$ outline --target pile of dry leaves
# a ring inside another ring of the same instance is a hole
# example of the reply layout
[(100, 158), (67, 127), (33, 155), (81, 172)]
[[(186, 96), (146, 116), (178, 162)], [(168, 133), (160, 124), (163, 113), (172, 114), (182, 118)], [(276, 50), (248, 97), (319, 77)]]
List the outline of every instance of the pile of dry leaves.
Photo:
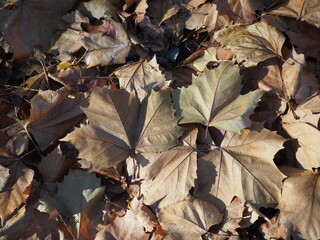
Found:
[(131, 0), (0, 0), (0, 23), (0, 207), (0, 239), (36, 239), (157, 240), (316, 239), (320, 238), (320, 133), (319, 128), (320, 106), (319, 84), (320, 66), (320, 6), (318, 0)]

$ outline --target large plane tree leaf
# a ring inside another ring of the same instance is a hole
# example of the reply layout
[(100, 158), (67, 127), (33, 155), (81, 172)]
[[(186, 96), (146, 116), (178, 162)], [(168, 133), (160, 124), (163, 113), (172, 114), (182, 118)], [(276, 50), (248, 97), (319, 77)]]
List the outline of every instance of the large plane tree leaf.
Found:
[[(197, 133), (197, 129), (193, 129), (192, 131), (188, 131), (184, 136), (182, 145), (161, 153), (143, 153), (136, 156), (136, 160), (140, 166), (139, 177), (146, 180), (141, 183), (141, 192), (144, 196), (144, 202), (149, 205), (151, 205), (165, 197), (161, 204), (163, 207), (164, 202), (169, 203), (173, 201), (178, 201), (184, 199), (188, 194), (191, 188), (193, 187), (196, 176), (197, 162), (196, 143)], [(146, 160), (150, 163), (145, 164)]]
[(285, 37), (273, 26), (269, 24), (265, 21), (261, 21), (250, 25), (237, 25), (229, 26), (214, 33), (214, 39), (220, 43), (225, 45), (233, 50), (236, 56), (237, 62), (242, 63), (245, 67), (249, 67), (256, 66), (260, 62), (273, 57), (278, 57), (282, 60), (282, 55), (281, 50), (285, 40)]
[(183, 128), (177, 126), (177, 120), (179, 119), (174, 116), (169, 91), (152, 92), (148, 99), (140, 106), (139, 102), (134, 93), (129, 93), (123, 89), (119, 90), (113, 89), (106, 91), (100, 88), (96, 88), (92, 93), (89, 107), (83, 110), (90, 120), (89, 125), (78, 129), (66, 136), (63, 140), (70, 141), (80, 152), (78, 157), (86, 159), (91, 166), (90, 170), (95, 171), (103, 172), (103, 169), (113, 166), (124, 160), (130, 155), (140, 152), (160, 152), (175, 146), (179, 143), (178, 138), (183, 133)]
[(158, 214), (160, 224), (164, 230), (168, 235), (165, 239), (176, 240), (199, 240), (203, 239), (202, 235), (208, 232), (209, 228), (214, 225), (219, 224), (223, 220), (223, 216), (217, 207), (207, 202), (199, 199), (188, 198), (184, 200), (166, 207), (162, 208)]
[(304, 21), (305, 21), (318, 27), (320, 27), (320, 8), (319, 1), (317, 0), (291, 0), (289, 1), (284, 1), (284, 4), (280, 4), (271, 11), (269, 13), (282, 16), (291, 17)]
[(319, 170), (317, 169), (314, 171), (296, 169), (295, 175), (290, 177), (284, 181), (284, 184), (280, 201), (277, 207), (280, 210), (279, 223), (293, 228), (292, 230), (302, 239), (320, 239), (320, 222), (319, 218), (320, 210), (320, 193)]
[(250, 114), (252, 114), (254, 109), (257, 105), (263, 93), (262, 91), (257, 90), (244, 95), (240, 95), (242, 78), (239, 72), (239, 68), (235, 65), (231, 63), (221, 63), (219, 67), (212, 70), (206, 69), (198, 76), (194, 77), (192, 85), (190, 87), (173, 90), (173, 97), (175, 106), (178, 115), (182, 116), (182, 119), (178, 122), (182, 124), (191, 123), (200, 123), (208, 127), (215, 127), (234, 132), (240, 133), (240, 130), (251, 125)]
[(284, 176), (278, 169), (272, 160), (274, 156), (283, 146), (285, 139), (275, 133), (265, 129), (259, 133), (245, 129), (243, 129), (240, 135), (232, 133), (226, 133), (224, 139), (221, 144), (221, 147), (217, 147), (199, 161), (198, 172), (198, 181), (197, 190), (202, 198), (213, 200), (213, 196), (222, 200), (228, 206), (235, 195), (242, 199), (252, 201), (258, 204), (267, 204), (279, 202), (282, 183)]
[(26, 57), (31, 54), (34, 47), (49, 48), (55, 38), (56, 32), (60, 23), (60, 18), (76, 4), (77, 0), (59, 0), (55, 1), (47, 0), (35, 0), (31, 1), (21, 0), (16, 0), (12, 1), (7, 1), (8, 10), (1, 10), (0, 17), (0, 29), (9, 45), (16, 59)]
[[(70, 226), (72, 234), (77, 238), (81, 238), (88, 239), (89, 236), (83, 235), (90, 232), (89, 228), (99, 222), (102, 217), (101, 207), (104, 205), (103, 200), (104, 188), (94, 173), (90, 173), (82, 170), (71, 170), (62, 183), (58, 183), (58, 192), (52, 197), (46, 198), (41, 200), (37, 207), (41, 211), (49, 213), (46, 209), (55, 208), (61, 214), (66, 225)], [(95, 236), (92, 234), (91, 238)]]

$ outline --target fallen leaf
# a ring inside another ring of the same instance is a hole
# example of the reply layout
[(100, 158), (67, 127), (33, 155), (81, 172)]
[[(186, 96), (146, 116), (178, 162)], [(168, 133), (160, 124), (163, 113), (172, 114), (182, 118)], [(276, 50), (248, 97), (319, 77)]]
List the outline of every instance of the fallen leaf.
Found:
[(320, 222), (318, 217), (319, 213), (319, 205), (320, 201), (319, 190), (320, 185), (319, 182), (319, 171), (317, 168), (315, 171), (301, 170), (297, 171), (298, 175), (287, 178), (284, 182), (281, 199), (277, 208), (280, 209), (279, 223), (284, 224), (288, 226), (292, 226), (294, 231), (299, 238), (306, 239), (316, 239), (320, 238)]
[(201, 57), (197, 58), (194, 62), (193, 60), (193, 65), (197, 70), (202, 72), (206, 67), (209, 62), (213, 61), (217, 61), (216, 54), (216, 48), (212, 47), (205, 50), (204, 51)]
[(239, 198), (252, 201), (257, 204), (273, 204), (278, 202), (280, 198), (280, 192), (282, 185), (282, 180), (284, 176), (278, 169), (272, 160), (274, 156), (283, 146), (285, 139), (275, 133), (265, 129), (259, 133), (245, 129), (243, 129), (240, 135), (232, 133), (226, 133), (220, 147), (216, 147), (204, 157), (200, 161), (198, 167), (198, 178), (196, 188), (202, 198), (216, 202), (215, 197), (220, 199), (219, 207), (222, 209), (230, 203), (234, 196), (239, 196)]
[(144, 196), (144, 203), (151, 205), (162, 199), (160, 204), (162, 208), (167, 203), (183, 200), (187, 196), (192, 186), (193, 187), (196, 176), (197, 162), (197, 155), (195, 151), (196, 147), (197, 129), (193, 129), (192, 131), (188, 131), (183, 137), (183, 146), (178, 146), (162, 153), (143, 153), (136, 156), (136, 160), (140, 166), (139, 167), (139, 177), (148, 181), (141, 183), (141, 192)]
[(134, 91), (141, 103), (151, 92), (151, 90), (155, 88), (165, 84), (165, 78), (160, 69), (155, 57), (153, 57), (149, 62), (145, 59), (141, 60), (138, 62), (126, 65), (120, 68), (113, 72), (114, 75), (118, 77), (119, 81), (120, 87), (125, 89), (130, 92)]
[(0, 28), (14, 55), (14, 59), (23, 58), (28, 56), (31, 54), (34, 47), (39, 47), (46, 49), (50, 47), (55, 37), (57, 27), (63, 14), (70, 10), (74, 6), (77, 1), (75, 0), (59, 0), (53, 2), (49, 0), (43, 0), (26, 1), (21, 0), (17, 1), (7, 1), (8, 7), (9, 10), (1, 10), (0, 17)]
[(320, 9), (319, 2), (316, 0), (302, 0), (304, 1), (296, 0), (292, 0), (290, 1), (286, 1), (281, 4), (270, 11), (268, 12), (271, 14), (295, 18), (299, 20), (305, 21), (310, 24), (312, 24), (319, 28), (320, 26)]
[(239, 133), (240, 130), (251, 125), (251, 121), (248, 116), (252, 114), (263, 93), (262, 91), (257, 91), (251, 92), (245, 95), (240, 95), (242, 78), (239, 72), (239, 68), (231, 63), (221, 63), (219, 67), (212, 70), (206, 69), (198, 76), (193, 78), (193, 84), (187, 88), (184, 88), (173, 90), (173, 98), (175, 107), (177, 110), (176, 114), (182, 117), (179, 122), (180, 124), (191, 123), (200, 123), (207, 127), (216, 127), (225, 130)]
[(164, 231), (169, 235), (165, 238), (168, 239), (201, 240), (202, 238), (201, 236), (207, 232), (211, 226), (218, 224), (223, 220), (223, 215), (217, 207), (205, 201), (197, 199), (188, 198), (184, 200), (161, 209), (158, 214), (159, 221)]
[(131, 154), (142, 152), (160, 152), (175, 146), (179, 143), (177, 139), (182, 133), (184, 129), (176, 125), (178, 118), (174, 117), (169, 91), (164, 90), (157, 92), (153, 91), (147, 100), (140, 106), (139, 102), (134, 93), (128, 93), (123, 89), (119, 90), (113, 89), (105, 91), (96, 87), (91, 96), (89, 108), (83, 110), (90, 120), (89, 126), (77, 129), (63, 139), (66, 141), (70, 141), (80, 152), (78, 157), (86, 159), (87, 162), (92, 165), (90, 171), (101, 171), (105, 168), (111, 167), (119, 163), (127, 158)]
[(47, 205), (51, 208), (55, 208), (62, 215), (64, 223), (69, 227), (73, 237), (85, 239), (92, 239), (98, 231), (95, 229), (95, 225), (99, 222), (102, 217), (102, 213), (99, 208), (103, 205), (102, 197), (104, 192), (104, 187), (101, 186), (100, 181), (95, 175), (94, 173), (89, 173), (82, 170), (71, 170), (62, 183), (58, 183), (58, 192), (52, 197), (42, 199), (37, 207), (40, 211), (47, 212), (42, 209), (48, 209)]
[(83, 94), (70, 95), (70, 91), (66, 88), (61, 88), (56, 91), (50, 90), (42, 91), (40, 90), (36, 96), (32, 98), (31, 103), (30, 117), (25, 122), (27, 131), (31, 132), (38, 144), (39, 148), (43, 151), (49, 146), (51, 142), (55, 141), (64, 136), (82, 117), (82, 112), (80, 108), (86, 106), (87, 101)]
[(181, 1), (179, 0), (154, 0), (149, 3), (148, 11), (149, 10), (150, 11), (150, 15), (153, 19), (154, 24), (158, 26), (164, 21), (168, 19), (174, 15), (180, 10), (181, 6)]
[(214, 33), (214, 39), (220, 43), (225, 45), (234, 51), (238, 63), (242, 63), (245, 67), (249, 67), (256, 66), (258, 63), (270, 58), (275, 57), (282, 59), (281, 49), (284, 43), (285, 38), (275, 27), (270, 25), (265, 21), (259, 21), (261, 22), (254, 23), (250, 25), (243, 25), (239, 24), (227, 27), (218, 31)]
[[(14, 159), (1, 159), (0, 162), (1, 166), (9, 169), (9, 177), (2, 188), (1, 187), (0, 198), (1, 209), (0, 211), (1, 225), (3, 226), (8, 219), (14, 212), (18, 208), (22, 206), (26, 201), (29, 195), (27, 189), (30, 185), (33, 179), (34, 171), (27, 167), (25, 165), (20, 159)], [(0, 177), (5, 178), (5, 175)]]

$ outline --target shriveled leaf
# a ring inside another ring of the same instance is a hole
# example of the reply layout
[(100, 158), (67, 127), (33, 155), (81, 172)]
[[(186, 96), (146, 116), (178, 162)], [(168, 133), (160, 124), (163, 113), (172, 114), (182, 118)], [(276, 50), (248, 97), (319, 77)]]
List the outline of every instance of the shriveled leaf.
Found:
[(284, 224), (288, 226), (292, 226), (294, 232), (302, 239), (316, 239), (320, 238), (320, 221), (318, 217), (319, 213), (320, 196), (319, 193), (320, 188), (319, 179), (319, 170), (315, 170), (314, 172), (305, 170), (300, 170), (296, 176), (292, 176), (285, 180), (280, 201), (277, 207), (280, 211), (280, 218), (279, 223)]
[(78, 5), (77, 9), (81, 12), (82, 12), (88, 16), (92, 19), (93, 18), (99, 19), (104, 17), (107, 15), (111, 16), (112, 18), (117, 20), (119, 17), (117, 12), (121, 10), (112, 3), (116, 3), (116, 1), (102, 0), (91, 0), (93, 1), (86, 2), (82, 2)]
[[(150, 239), (151, 232), (153, 231), (158, 224), (156, 217), (143, 203), (143, 199), (139, 200), (135, 198), (130, 201), (128, 209), (126, 211), (124, 216), (117, 216), (112, 222), (107, 224), (103, 230), (97, 234), (96, 240), (111, 239), (111, 234), (114, 239), (129, 240), (146, 240)], [(126, 229), (124, 232), (124, 225)]]
[(7, 181), (8, 181), (10, 176), (9, 169), (0, 165), (0, 192), (2, 192), (6, 185)]
[(6, 159), (4, 163), (0, 162), (3, 166), (9, 169), (10, 176), (1, 190), (0, 195), (0, 201), (1, 207), (0, 212), (1, 226), (5, 223), (10, 215), (18, 208), (25, 203), (29, 195), (29, 191), (25, 191), (30, 185), (33, 179), (34, 171), (24, 165), (22, 161), (18, 159)]
[(66, 88), (61, 88), (56, 91), (50, 90), (42, 91), (40, 90), (36, 96), (31, 100), (31, 110), (29, 119), (26, 122), (27, 130), (31, 132), (38, 144), (40, 149), (43, 151), (48, 147), (50, 143), (57, 140), (62, 137), (79, 121), (82, 116), (82, 112), (80, 108), (87, 105), (87, 101), (83, 94), (69, 95), (70, 91)]
[[(203, 199), (213, 199), (213, 196), (222, 200), (224, 205), (228, 205), (235, 195), (245, 200), (249, 200), (261, 205), (275, 203), (279, 202), (282, 183), (284, 176), (278, 169), (274, 163), (273, 158), (277, 151), (281, 149), (285, 139), (275, 133), (265, 129), (259, 133), (245, 129), (240, 135), (232, 133), (226, 133), (220, 147), (213, 150), (209, 153), (199, 162), (198, 171), (198, 179), (197, 190)], [(223, 204), (219, 207), (223, 208)]]
[(280, 5), (269, 12), (271, 14), (289, 17), (291, 17), (304, 21), (309, 22), (307, 23), (312, 24), (319, 28), (320, 26), (320, 9), (319, 2), (316, 0), (289, 0), (291, 1), (286, 1), (282, 4), (278, 4)]
[(57, 27), (59, 25), (61, 16), (75, 6), (76, 0), (62, 0), (54, 1), (46, 0), (22, 1), (18, 1), (7, 1), (9, 6), (11, 6), (10, 10), (1, 10), (0, 17), (0, 28), (14, 55), (15, 59), (26, 57), (31, 54), (34, 47), (41, 47), (46, 50), (53, 42), (52, 42), (55, 38)]
[(151, 205), (165, 197), (161, 204), (162, 207), (166, 203), (170, 203), (174, 201), (179, 201), (187, 197), (190, 190), (194, 185), (194, 181), (196, 177), (197, 159), (197, 155), (195, 151), (196, 147), (197, 130), (195, 128), (184, 137), (182, 146), (178, 146), (162, 153), (145, 153), (136, 156), (139, 166), (141, 164), (139, 174), (140, 178), (147, 180), (141, 184), (141, 192), (144, 196), (144, 203)]
[[(82, 170), (71, 170), (62, 183), (58, 183), (58, 192), (54, 196), (54, 197), (43, 199), (44, 204), (54, 208), (61, 214), (66, 225), (70, 226), (73, 236), (88, 239), (90, 235), (92, 238), (98, 232), (95, 228), (96, 223), (98, 223), (102, 216), (102, 213), (99, 208), (103, 205), (102, 197), (104, 192), (104, 187), (101, 186), (100, 181), (95, 175), (94, 173), (89, 173)], [(41, 204), (37, 207), (41, 210)], [(87, 234), (89, 235), (82, 235)]]
[(256, 66), (260, 62), (273, 57), (277, 57), (282, 58), (282, 54), (281, 51), (285, 38), (282, 33), (278, 32), (276, 28), (269, 24), (265, 21), (261, 21), (250, 25), (236, 25), (230, 26), (214, 33), (214, 39), (220, 43), (225, 45), (233, 50), (236, 56), (237, 62), (242, 63), (245, 67), (249, 67)]
[(212, 70), (206, 69), (198, 76), (193, 79), (193, 84), (187, 88), (184, 88), (173, 90), (173, 98), (175, 106), (178, 115), (182, 116), (182, 119), (178, 122), (182, 124), (189, 123), (200, 123), (208, 127), (215, 127), (230, 131), (239, 133), (240, 130), (251, 125), (251, 121), (249, 118), (264, 92), (257, 90), (244, 95), (240, 95), (242, 78), (239, 73), (239, 68), (231, 63), (221, 63), (219, 67)]
[(131, 154), (135, 152), (159, 152), (175, 146), (178, 142), (177, 138), (182, 135), (183, 129), (177, 126), (177, 119), (173, 114), (173, 110), (168, 91), (153, 92), (140, 108), (139, 102), (134, 93), (127, 93), (124, 89), (120, 90), (112, 89), (106, 92), (102, 89), (96, 88), (91, 95), (90, 106), (84, 110), (90, 121), (89, 126), (77, 129), (73, 132), (65, 137), (64, 140), (69, 141), (80, 151), (79, 157), (86, 159), (88, 163), (92, 165), (90, 171), (102, 171), (106, 168), (111, 167), (124, 160)]
[(120, 86), (130, 92), (134, 90), (140, 101), (141, 101), (150, 94), (152, 89), (155, 87), (163, 85), (165, 80), (164, 76), (160, 70), (155, 57), (153, 57), (149, 62), (145, 59), (138, 62), (126, 65), (116, 70), (113, 74), (116, 75), (119, 79)]
[(161, 225), (165, 232), (169, 235), (167, 239), (200, 240), (203, 238), (201, 236), (207, 232), (211, 226), (218, 224), (223, 220), (223, 216), (217, 207), (205, 201), (198, 199), (187, 198), (187, 199), (161, 209), (158, 215), (159, 221)]

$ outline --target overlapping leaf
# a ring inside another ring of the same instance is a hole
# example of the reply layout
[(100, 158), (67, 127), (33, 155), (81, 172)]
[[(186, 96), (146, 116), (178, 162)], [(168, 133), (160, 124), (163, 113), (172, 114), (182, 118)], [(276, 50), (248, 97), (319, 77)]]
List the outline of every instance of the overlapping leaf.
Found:
[(242, 199), (253, 201), (254, 203), (263, 204), (277, 203), (279, 201), (282, 184), (282, 180), (284, 176), (278, 169), (274, 163), (273, 158), (277, 151), (281, 149), (285, 139), (275, 133), (265, 129), (260, 133), (244, 129), (240, 134), (228, 133), (225, 135), (220, 147), (214, 149), (199, 162), (198, 173), (201, 178), (199, 177), (197, 186), (199, 193), (204, 199), (213, 200), (213, 196), (221, 199), (226, 206), (230, 203), (234, 196), (238, 196)]
[(139, 102), (134, 93), (129, 93), (124, 90), (118, 90), (112, 89), (106, 92), (102, 89), (96, 88), (92, 94), (89, 107), (84, 110), (90, 121), (89, 126), (77, 129), (63, 140), (70, 141), (80, 150), (79, 157), (87, 160), (93, 166), (89, 169), (93, 171), (100, 171), (105, 168), (113, 166), (124, 160), (130, 155), (136, 152), (160, 152), (175, 146), (179, 143), (177, 139), (183, 133), (183, 128), (177, 126), (177, 119), (173, 114), (173, 110), (169, 96), (170, 92), (166, 90), (152, 93), (146, 102), (140, 107)]
[(281, 50), (285, 40), (285, 37), (273, 26), (272, 26), (265, 21), (261, 21), (250, 25), (236, 25), (230, 26), (219, 31), (215, 32), (214, 37), (218, 42), (225, 45), (233, 50), (236, 56), (237, 62), (242, 63), (245, 67), (249, 67), (256, 66), (260, 62), (273, 57), (277, 57), (282, 58)]
[(208, 127), (215, 127), (230, 131), (239, 133), (240, 130), (251, 125), (251, 121), (249, 118), (264, 92), (257, 90), (244, 95), (240, 95), (241, 87), (241, 81), (242, 77), (239, 73), (239, 68), (231, 63), (223, 63), (217, 68), (212, 70), (206, 69), (198, 76), (193, 79), (193, 84), (187, 88), (184, 88), (173, 90), (173, 98), (175, 106), (178, 115), (182, 116), (182, 119), (178, 122), (182, 124), (189, 123), (200, 123)]

